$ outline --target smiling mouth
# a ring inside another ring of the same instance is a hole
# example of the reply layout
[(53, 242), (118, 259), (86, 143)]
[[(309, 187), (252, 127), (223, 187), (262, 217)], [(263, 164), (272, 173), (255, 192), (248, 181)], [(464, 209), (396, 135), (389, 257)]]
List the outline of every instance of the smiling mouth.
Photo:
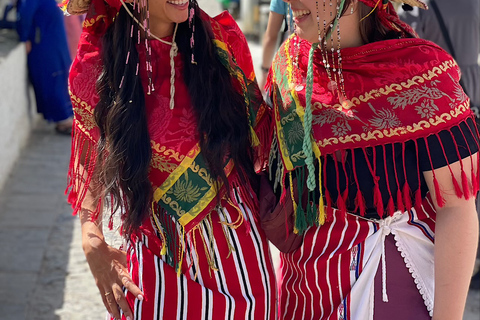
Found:
[(308, 10), (292, 10), (293, 16), (294, 18), (298, 18), (299, 19), (310, 14), (311, 12)]
[(167, 1), (167, 3), (179, 6), (183, 6), (187, 4), (188, 4), (189, 1), (187, 0), (169, 0), (171, 1)]

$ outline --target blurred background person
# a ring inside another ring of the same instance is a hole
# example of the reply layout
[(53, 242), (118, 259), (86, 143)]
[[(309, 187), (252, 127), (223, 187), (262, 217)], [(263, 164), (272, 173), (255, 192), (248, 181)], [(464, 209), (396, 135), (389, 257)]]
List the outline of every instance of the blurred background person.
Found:
[(267, 28), (264, 35), (262, 45), (262, 57), (261, 72), (258, 78), (259, 80), (259, 86), (263, 94), (267, 75), (271, 65), (274, 56), (276, 52), (285, 39), (293, 32), (293, 21), (291, 9), (287, 3), (282, 0), (271, 0), (270, 5), (270, 11), (268, 19)]
[(20, 40), (25, 43), (28, 56), (27, 60), (30, 80), (34, 88), (38, 113), (39, 111), (48, 122), (54, 122), (56, 131), (62, 134), (71, 134), (73, 112), (68, 91), (68, 76), (71, 60), (66, 38), (63, 15), (55, 0), (19, 0), (17, 4), (18, 8), (18, 16), (17, 29)]
[[(421, 10), (405, 5), (398, 9), (400, 18), (411, 25), (420, 37), (436, 43), (452, 55), (458, 63), (462, 73), (461, 84), (464, 90), (470, 98), (471, 107), (476, 116), (478, 126), (480, 117), (479, 109), (480, 105), (480, 67), (479, 63), (480, 51), (480, 0), (426, 0), (430, 10)], [(480, 272), (478, 268), (478, 262), (480, 258), (480, 249), (477, 254), (477, 271), (472, 279), (471, 288), (480, 289)], [(479, 212), (480, 204), (479, 197), (477, 197), (477, 212)]]
[(480, 67), (478, 62), (480, 51), (480, 0), (426, 0), (430, 10), (422, 10), (405, 6), (399, 9), (400, 18), (411, 25), (420, 37), (434, 42), (439, 45), (453, 56), (456, 60), (462, 72), (462, 85), (465, 91), (471, 100), (471, 105), (477, 117), (479, 116), (478, 109), (480, 105)]

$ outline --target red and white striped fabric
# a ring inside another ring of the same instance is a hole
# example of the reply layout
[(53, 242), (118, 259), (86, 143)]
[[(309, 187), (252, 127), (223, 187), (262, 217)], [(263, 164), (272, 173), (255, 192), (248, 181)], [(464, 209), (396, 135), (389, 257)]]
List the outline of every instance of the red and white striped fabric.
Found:
[[(383, 295), (383, 301), (388, 301), (388, 282), (386, 270), (388, 264), (385, 258), (385, 237), (392, 233), (397, 246), (419, 292), (430, 315), (433, 310), (433, 287), (434, 283), (433, 262), (433, 249), (435, 214), (430, 204), (424, 202), (424, 206), (404, 213), (398, 212), (392, 217), (382, 220), (369, 220), (350, 214), (343, 216), (336, 210), (333, 214), (333, 219), (320, 227), (311, 227), (305, 232), (303, 246), (290, 254), (280, 254), (280, 274), (279, 278), (280, 306), (279, 319), (289, 319), (370, 320), (374, 319), (374, 295)], [(378, 268), (381, 268), (382, 282), (382, 292), (374, 293), (374, 281)]]
[[(145, 293), (144, 301), (136, 300), (131, 293), (126, 294), (136, 320), (162, 320), (176, 319), (180, 320), (243, 319), (277, 319), (277, 300), (276, 281), (267, 241), (263, 232), (255, 221), (249, 209), (241, 205), (241, 212), (246, 220), (236, 229), (226, 226), (220, 222), (234, 223), (239, 217), (240, 213), (225, 202), (224, 207), (211, 214), (211, 219), (206, 219), (191, 233), (186, 236), (186, 249), (182, 266), (182, 273), (178, 275), (173, 267), (167, 263), (164, 256), (160, 255), (160, 249), (153, 240), (144, 235), (141, 240), (128, 246), (130, 264), (129, 268), (134, 281)], [(213, 270), (208, 262), (213, 262), (217, 270)]]

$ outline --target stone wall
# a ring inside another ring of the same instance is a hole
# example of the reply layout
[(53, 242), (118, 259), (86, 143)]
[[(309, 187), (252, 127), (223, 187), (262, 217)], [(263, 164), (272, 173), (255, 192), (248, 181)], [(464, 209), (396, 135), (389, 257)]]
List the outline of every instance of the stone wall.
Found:
[(25, 45), (18, 42), (16, 32), (12, 30), (0, 30), (0, 189), (2, 188), (22, 149), (25, 145), (29, 136), (31, 130), (38, 117), (35, 111), (35, 102), (28, 85)]

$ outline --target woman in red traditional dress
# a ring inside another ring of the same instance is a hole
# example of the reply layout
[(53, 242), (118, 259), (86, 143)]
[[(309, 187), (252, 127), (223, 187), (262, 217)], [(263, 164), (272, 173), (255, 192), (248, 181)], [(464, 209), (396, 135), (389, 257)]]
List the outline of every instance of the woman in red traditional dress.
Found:
[[(453, 58), (433, 43), (417, 38), (411, 28), (399, 20), (389, 0), (289, 0), (297, 30), (279, 50), (270, 71), (267, 89), (273, 102), (275, 131), (270, 160), (271, 177), (278, 190), (280, 204), (294, 207), (289, 239), (303, 235), (303, 244), (297, 249), (281, 254), (280, 319), (292, 319), (462, 319), (470, 279), (474, 265), (478, 224), (475, 208), (475, 196), (479, 189), (479, 138), (469, 106), (469, 100), (459, 84), (460, 72)], [(409, 4), (426, 8), (422, 1), (403, 0)], [(285, 222), (290, 217), (279, 217)]]
[[(256, 175), (254, 169), (262, 170), (268, 157), (259, 146), (268, 146), (270, 117), (257, 86), (246, 41), (235, 22), (227, 12), (213, 19), (199, 9), (195, 0), (165, 0), (147, 1), (97, 0), (81, 1), (71, 0), (65, 4), (70, 13), (87, 13), (77, 55), (70, 73), (70, 87), (75, 116), (70, 171), (69, 200), (81, 219), (84, 252), (111, 319), (274, 319), (276, 315), (276, 284), (266, 238), (257, 221)], [(121, 215), (121, 231), (127, 242), (122, 249), (113, 248), (105, 242), (101, 227), (102, 215), (108, 212)]]

